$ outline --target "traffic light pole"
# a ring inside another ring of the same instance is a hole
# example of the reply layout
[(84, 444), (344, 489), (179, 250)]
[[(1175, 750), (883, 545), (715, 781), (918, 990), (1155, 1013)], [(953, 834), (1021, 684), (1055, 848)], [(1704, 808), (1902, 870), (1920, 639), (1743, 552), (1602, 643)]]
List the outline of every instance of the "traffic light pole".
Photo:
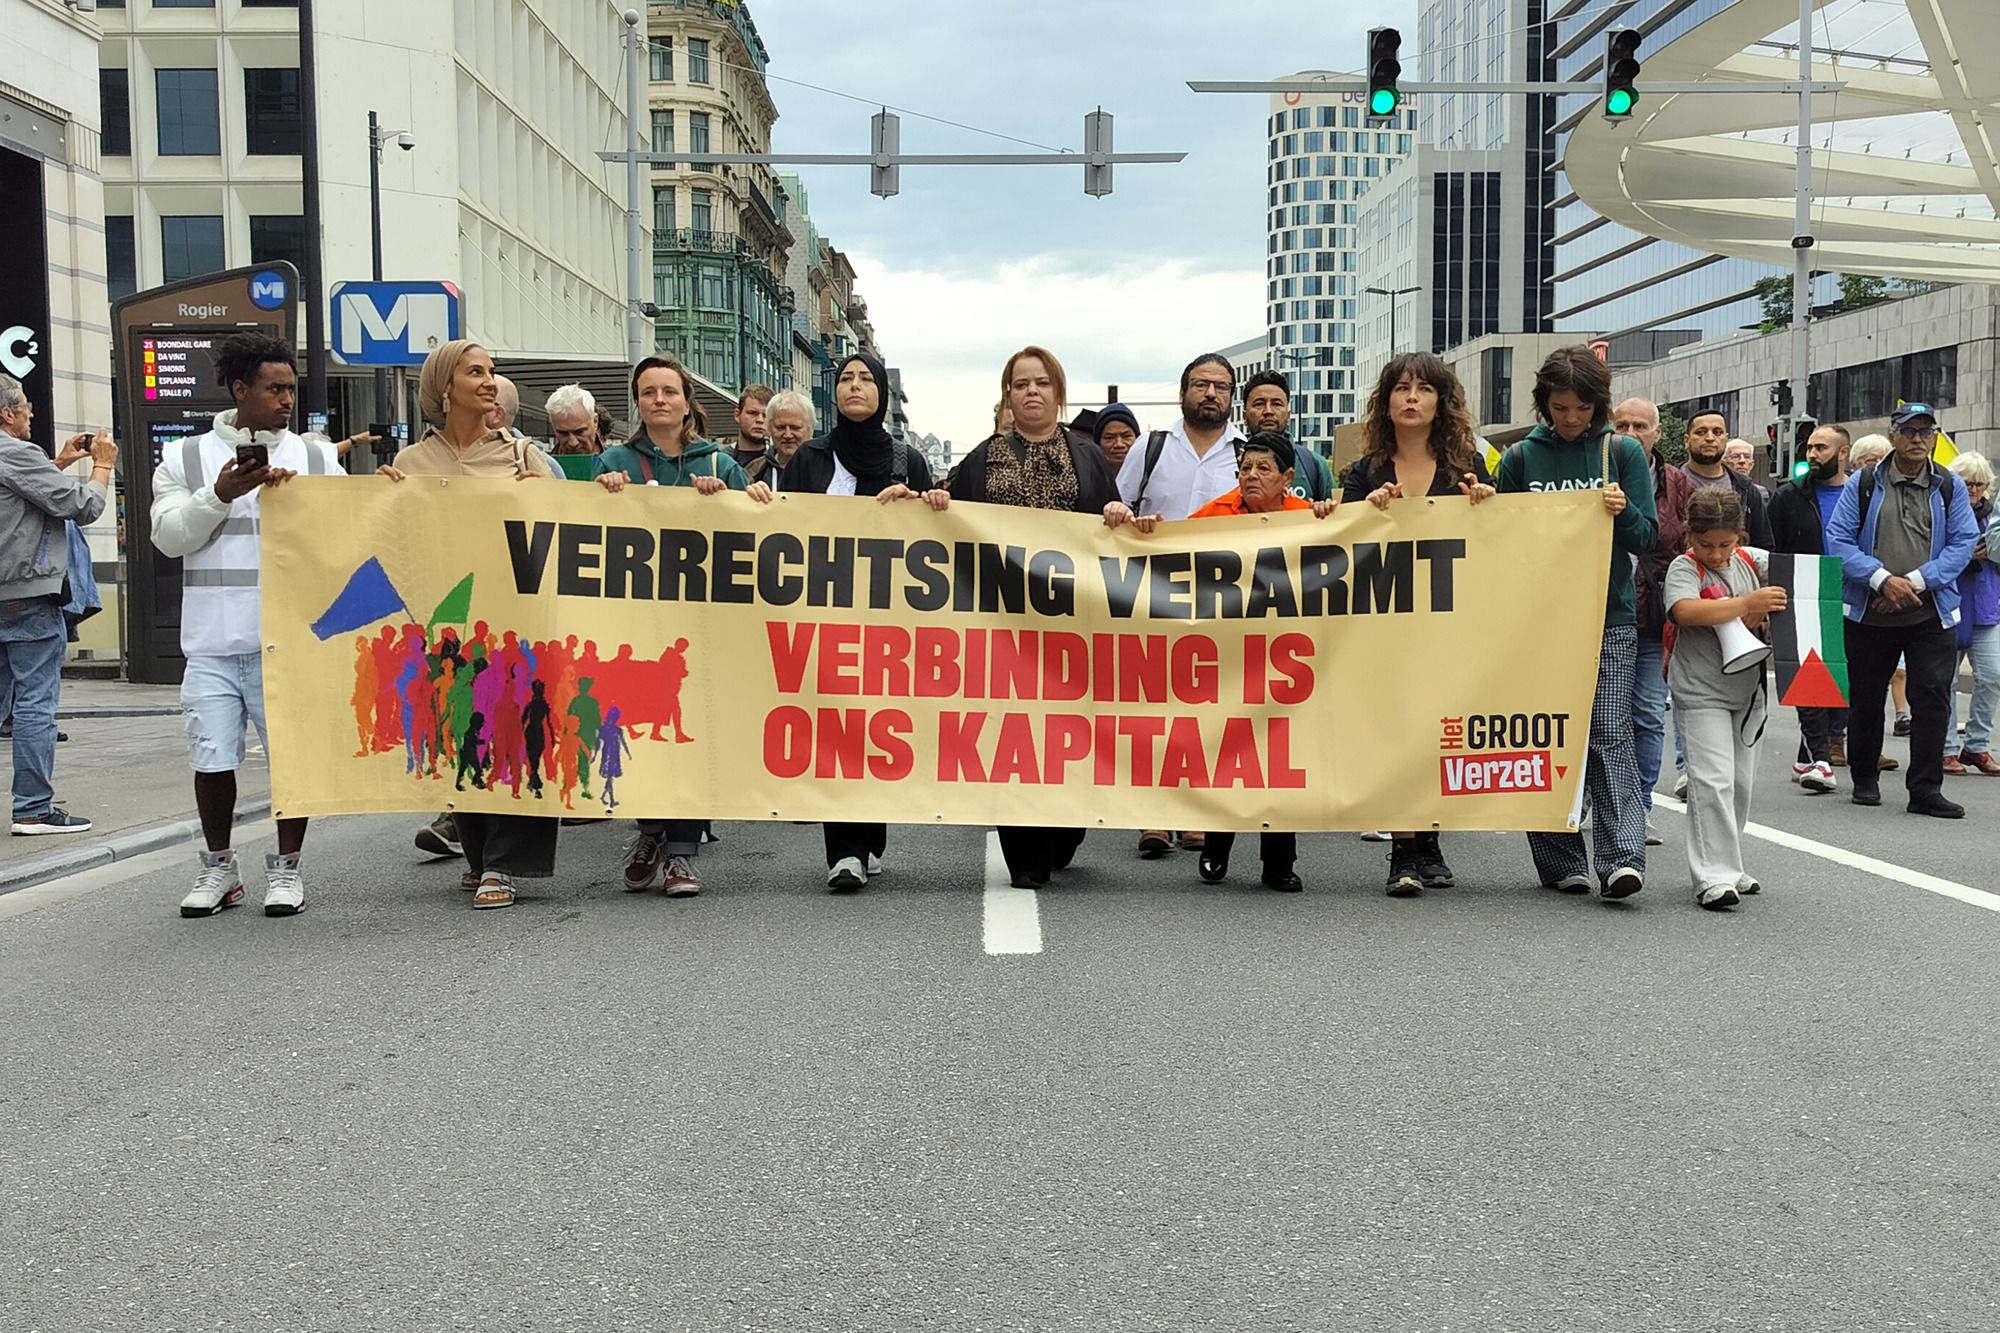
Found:
[(1800, 67), (1799, 123), (1796, 159), (1793, 297), (1792, 302), (1792, 411), (1784, 415), (1780, 441), (1788, 453), (1782, 463), (1777, 457), (1771, 460), (1772, 471), (1789, 473), (1797, 447), (1795, 423), (1800, 416), (1810, 415), (1810, 353), (1808, 323), (1811, 307), (1811, 250), (1815, 242), (1811, 232), (1811, 110), (1812, 48), (1810, 36), (1814, 0), (1800, 0), (1799, 53)]

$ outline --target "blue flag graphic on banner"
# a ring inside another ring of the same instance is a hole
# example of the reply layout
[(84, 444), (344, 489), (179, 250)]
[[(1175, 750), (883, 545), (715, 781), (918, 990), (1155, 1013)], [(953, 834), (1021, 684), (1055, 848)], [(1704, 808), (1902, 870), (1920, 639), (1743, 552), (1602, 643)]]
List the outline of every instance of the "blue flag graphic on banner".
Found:
[(359, 629), (398, 612), (409, 615), (404, 599), (393, 586), (378, 559), (371, 557), (352, 574), (343, 590), (311, 628), (318, 639), (324, 641), (336, 635)]

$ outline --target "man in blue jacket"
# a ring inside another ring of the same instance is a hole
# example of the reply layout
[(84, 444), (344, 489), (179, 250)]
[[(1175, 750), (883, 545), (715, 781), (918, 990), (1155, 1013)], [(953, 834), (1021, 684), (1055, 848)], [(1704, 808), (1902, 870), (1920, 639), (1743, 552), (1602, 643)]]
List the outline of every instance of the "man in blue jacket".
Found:
[(1911, 714), (1911, 758), (1906, 780), (1909, 812), (1945, 818), (1963, 818), (1964, 808), (1943, 796), (1943, 758), (1950, 688), (1956, 663), (1956, 626), (1960, 616), (1957, 581), (1977, 544), (1978, 534), (1966, 488), (1954, 474), (1930, 461), (1937, 435), (1936, 415), (1927, 403), (1898, 406), (1891, 418), (1892, 456), (1849, 477), (1826, 529), (1826, 553), (1842, 560), (1850, 702), (1848, 750), (1856, 805), (1881, 804), (1877, 764), (1882, 742), (1884, 698), (1899, 658), (1905, 662)]

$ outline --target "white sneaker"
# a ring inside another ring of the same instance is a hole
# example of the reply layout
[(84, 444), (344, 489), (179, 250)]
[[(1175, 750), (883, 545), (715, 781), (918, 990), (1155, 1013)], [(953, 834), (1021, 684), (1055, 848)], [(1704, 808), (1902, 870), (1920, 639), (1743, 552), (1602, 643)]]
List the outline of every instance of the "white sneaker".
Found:
[(869, 853), (865, 861), (865, 872), (868, 878), (872, 878), (881, 874), (883, 870), (883, 863), (877, 855)]
[(1735, 886), (1739, 895), (1744, 896), (1757, 895), (1761, 890), (1761, 885), (1757, 880), (1746, 873), (1740, 877)]
[(1699, 891), (1697, 899), (1698, 905), (1708, 910), (1720, 910), (1735, 906), (1741, 901), (1736, 887), (1729, 885), (1718, 885)]
[(299, 870), (300, 858), (298, 854), (286, 855), (268, 854), (265, 858), (267, 885), (263, 901), (263, 909), (266, 916), (288, 916), (303, 911), (303, 885)]
[(1830, 764), (1826, 762), (1816, 762), (1808, 767), (1807, 771), (1796, 778), (1804, 790), (1816, 793), (1829, 793), (1837, 790), (1838, 785)]
[(1375, 842), (1379, 843), (1392, 841), (1392, 834), (1387, 831), (1364, 831), (1360, 836), (1363, 841)]
[(1813, 767), (1812, 763), (1803, 763), (1795, 762), (1792, 764), (1791, 781), (1795, 784), (1800, 784), (1805, 776), (1812, 772)]
[(1587, 875), (1581, 874), (1573, 874), (1564, 877), (1548, 886), (1565, 893), (1577, 894), (1590, 892), (1590, 881)]
[(1658, 836), (1653, 819), (1650, 813), (1646, 816), (1646, 824), (1645, 845), (1650, 846), (1662, 846), (1662, 839)]
[(865, 886), (867, 877), (866, 864), (859, 858), (848, 857), (840, 859), (830, 870), (826, 881), (830, 892), (839, 893), (855, 892)]
[(1673, 788), (1673, 796), (1679, 800), (1685, 800), (1688, 788), (1688, 776), (1683, 772), (1677, 778)]
[(1643, 887), (1643, 879), (1638, 871), (1630, 867), (1621, 867), (1611, 872), (1600, 888), (1600, 895), (1607, 899), (1620, 899), (1628, 897), (1640, 891)]
[(198, 858), (200, 867), (194, 887), (179, 905), (182, 917), (212, 916), (227, 908), (239, 906), (244, 896), (244, 888), (232, 849), (218, 852), (200, 852)]

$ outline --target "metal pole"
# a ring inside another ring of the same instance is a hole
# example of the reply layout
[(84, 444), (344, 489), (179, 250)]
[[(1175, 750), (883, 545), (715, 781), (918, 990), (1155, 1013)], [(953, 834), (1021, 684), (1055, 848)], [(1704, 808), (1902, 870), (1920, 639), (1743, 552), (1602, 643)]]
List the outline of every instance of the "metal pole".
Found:
[(1391, 303), (1391, 314), (1390, 345), (1389, 352), (1392, 359), (1396, 355), (1397, 298), (1393, 293), (1390, 297)]
[(1811, 176), (1812, 158), (1810, 141), (1812, 61), (1811, 25), (1815, 0), (1800, 0), (1798, 41), (1801, 81), (1808, 89), (1799, 93), (1799, 128), (1796, 160), (1792, 343), (1793, 414), (1787, 416), (1781, 426), (1783, 460), (1771, 459), (1775, 471), (1788, 471), (1796, 444), (1796, 419), (1809, 413), (1810, 359), (1808, 323), (1811, 301)]
[[(377, 283), (383, 280), (383, 250), (380, 187), (381, 138), (378, 113), (372, 109), (369, 113), (369, 160), (372, 260), (372, 277)], [(388, 376), (385, 368), (377, 367), (374, 372), (375, 419), (378, 423), (390, 421)]]
[(313, 0), (298, 0), (299, 61), (300, 65), (302, 207), (305, 236), (302, 278), (306, 334), (306, 367), (305, 406), (308, 418), (326, 412), (328, 399), (326, 342), (324, 335), (325, 313), (325, 290), (322, 259), (322, 225)]
[(641, 17), (638, 11), (625, 11), (627, 72), (627, 296), (628, 300), (627, 337), (628, 365), (635, 365), (645, 356), (641, 306), (643, 298), (641, 262), (642, 234), (640, 219), (639, 124), (641, 114), (639, 28)]

